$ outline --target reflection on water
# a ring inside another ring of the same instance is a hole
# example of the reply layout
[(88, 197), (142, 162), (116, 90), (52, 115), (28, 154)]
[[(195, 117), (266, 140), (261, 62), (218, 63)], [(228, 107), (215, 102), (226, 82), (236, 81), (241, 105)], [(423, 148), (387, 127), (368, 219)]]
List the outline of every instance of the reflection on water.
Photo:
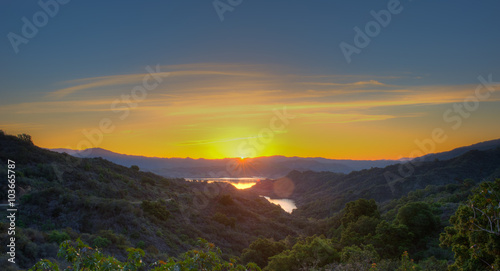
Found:
[(209, 183), (218, 182), (222, 182), (229, 183), (236, 187), (238, 189), (245, 189), (249, 188), (253, 186), (259, 181), (260, 181), (260, 178), (185, 178), (186, 181), (204, 181)]
[[(238, 189), (245, 189), (249, 188), (253, 186), (262, 179), (257, 177), (253, 177), (251, 178), (185, 178), (186, 181), (195, 182), (206, 182), (210, 183), (217, 182), (223, 182), (228, 183), (234, 186)], [(290, 199), (282, 198), (284, 199), (272, 199), (266, 196), (261, 196), (265, 198), (270, 202), (279, 205), (283, 210), (291, 214), (293, 210), (297, 208), (294, 201)], [(286, 197), (285, 193), (281, 195)], [(277, 189), (280, 191), (282, 190)]]
[(285, 211), (289, 213), (292, 213), (293, 210), (297, 208), (294, 201), (290, 199), (272, 199), (266, 196), (262, 196), (265, 198), (270, 202), (279, 205)]

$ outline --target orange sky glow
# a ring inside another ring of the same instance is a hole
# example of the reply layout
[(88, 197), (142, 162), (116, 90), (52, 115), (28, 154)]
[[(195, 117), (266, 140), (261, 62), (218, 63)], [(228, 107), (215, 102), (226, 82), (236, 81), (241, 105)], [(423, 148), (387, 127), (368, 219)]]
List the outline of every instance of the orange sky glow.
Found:
[[(493, 91), (487, 99), (478, 99), (477, 109), (470, 111), (466, 117), (455, 111), (453, 104), (463, 104), (466, 97), (475, 96), (475, 85), (404, 86), (396, 84), (395, 80), (409, 75), (389, 77), (364, 75), (348, 76), (329, 75), (313, 76), (290, 72), (275, 72), (288, 69), (253, 65), (200, 63), (196, 64), (155, 67), (161, 72), (154, 74), (142, 73), (85, 78), (58, 83), (52, 90), (24, 102), (0, 107), (1, 115), (9, 112), (13, 116), (7, 121), (3, 120), (2, 129), (11, 134), (28, 133), (32, 135), (35, 143), (41, 147), (80, 149), (98, 147), (125, 154), (164, 157), (210, 158), (271, 156), (275, 155), (348, 159), (396, 159), (409, 156), (413, 151), (421, 149), (417, 143), (431, 138), (434, 129), (441, 128), (446, 139), (426, 148), (433, 152), (446, 151), (454, 148), (500, 137), (500, 129), (494, 116), (498, 116), (500, 95)], [(145, 78), (150, 89), (145, 92), (134, 91), (134, 87), (143, 85)]]

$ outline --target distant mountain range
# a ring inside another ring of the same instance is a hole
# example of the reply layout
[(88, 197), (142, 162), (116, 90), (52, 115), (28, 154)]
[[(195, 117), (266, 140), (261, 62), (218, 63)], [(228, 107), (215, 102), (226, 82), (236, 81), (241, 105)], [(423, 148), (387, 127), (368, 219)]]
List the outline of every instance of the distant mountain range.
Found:
[[(101, 157), (117, 164), (129, 167), (133, 165), (139, 166), (141, 170), (152, 172), (165, 177), (197, 178), (220, 177), (251, 177), (278, 178), (287, 175), (291, 170), (302, 171), (314, 171), (318, 172), (325, 171), (341, 173), (348, 173), (365, 169), (376, 168), (381, 168), (391, 165), (403, 162), (399, 160), (347, 160), (318, 158), (311, 158), (276, 156), (252, 158), (248, 158), (243, 161), (238, 158), (214, 159), (170, 158), (165, 158), (138, 156), (121, 154), (99, 148), (93, 148), (83, 151), (79, 151), (68, 149), (50, 149), (53, 151), (61, 153), (67, 153), (73, 156), (80, 157), (94, 158)], [(455, 149), (451, 151), (427, 155), (420, 157), (423, 161), (444, 160), (450, 159), (461, 155), (471, 150), (484, 150), (493, 149), (500, 146), (500, 139), (497, 139)]]
[(475, 144), (468, 146), (457, 148), (450, 151), (433, 154), (428, 154), (417, 159), (421, 161), (447, 160), (457, 157), (468, 152), (472, 150), (479, 150), (481, 151), (493, 149), (500, 147), (500, 138), (495, 140), (487, 141)]
[[(332, 173), (334, 172), (292, 171), (287, 176), (274, 180), (262, 180), (248, 190), (258, 195), (263, 195), (273, 198), (281, 198), (285, 197), (294, 200), (298, 208), (294, 213), (309, 217), (321, 218), (330, 216), (343, 209), (346, 203), (360, 198), (373, 199), (386, 209), (385, 204), (392, 200), (407, 196), (410, 197), (410, 191), (420, 190), (422, 191), (411, 195), (413, 199), (435, 193), (453, 192), (452, 197), (442, 200), (456, 203), (467, 199), (467, 193), (462, 193), (475, 184), (485, 181), (493, 181), (500, 176), (500, 148), (497, 147), (485, 150), (476, 150), (472, 145), (467, 152), (456, 157), (446, 160), (434, 160), (417, 163), (407, 167), (400, 165), (391, 165), (384, 168), (376, 168), (352, 172), (348, 174)], [(407, 174), (401, 175), (401, 168), (413, 168)]]
[(163, 158), (139, 156), (120, 154), (99, 148), (94, 148), (83, 151), (77, 151), (69, 149), (52, 149), (52, 151), (69, 154), (76, 157), (83, 157), (92, 158), (101, 157), (117, 164), (129, 167), (133, 165), (139, 166), (141, 170), (149, 171), (165, 177), (200, 178), (219, 177), (253, 177), (276, 178), (284, 176), (293, 170), (304, 171), (325, 171), (347, 173), (358, 170), (374, 167), (383, 167), (400, 162), (395, 160), (342, 160), (319, 158), (309, 158), (276, 156), (241, 159), (237, 158), (213, 159), (171, 158)]

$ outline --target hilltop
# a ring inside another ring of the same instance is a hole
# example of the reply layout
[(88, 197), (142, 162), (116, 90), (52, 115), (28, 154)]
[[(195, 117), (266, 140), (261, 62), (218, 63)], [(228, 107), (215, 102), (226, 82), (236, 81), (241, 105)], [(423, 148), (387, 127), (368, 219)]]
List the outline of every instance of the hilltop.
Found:
[(288, 173), (293, 170), (305, 171), (309, 170), (316, 171), (328, 171), (345, 173), (375, 167), (383, 167), (400, 162), (395, 160), (353, 160), (329, 159), (317, 157), (312, 158), (276, 156), (249, 158), (243, 159), (248, 166), (240, 170), (227, 171), (228, 165), (238, 165), (242, 162), (240, 158), (211, 159), (173, 158), (164, 158), (140, 156), (121, 154), (100, 148), (93, 148), (82, 151), (78, 151), (69, 149), (52, 149), (52, 151), (69, 154), (76, 157), (95, 158), (100, 157), (121, 165), (129, 167), (132, 165), (137, 165), (144, 169), (165, 177), (207, 178), (208, 177), (251, 177), (256, 176), (268, 178), (278, 178), (284, 176)]
[[(174, 256), (193, 247), (198, 237), (210, 240), (229, 254), (238, 254), (260, 235), (279, 240), (289, 235), (294, 237), (300, 233), (300, 229), (290, 215), (277, 206), (258, 196), (238, 191), (232, 186), (227, 184), (190, 183), (180, 179), (165, 178), (152, 173), (118, 165), (101, 158), (79, 158), (46, 150), (33, 145), (31, 141), (0, 133), (0, 164), (6, 165), (8, 159), (16, 162), (18, 214), (18, 263), (21, 268), (30, 267), (38, 258), (55, 257), (58, 243), (63, 240), (80, 238), (91, 245), (96, 245), (121, 258), (125, 257), (124, 248), (131, 246), (145, 249), (150, 259), (165, 255)], [(8, 236), (3, 212), (0, 227), (0, 242), (5, 243)], [(4, 192), (0, 196), (0, 202), (6, 202), (8, 196)], [(6, 167), (1, 167), (0, 174), (7, 176)], [(2, 182), (1, 189), (7, 191), (6, 183)]]
[[(0, 163), (6, 165), (8, 159), (16, 161), (16, 178), (18, 210), (16, 237), (18, 268), (28, 268), (41, 258), (48, 258), (55, 262), (58, 245), (65, 240), (75, 240), (79, 238), (89, 245), (123, 261), (126, 257), (125, 248), (132, 247), (143, 249), (146, 253), (144, 260), (147, 265), (155, 260), (196, 254), (199, 236), (222, 248), (222, 258), (237, 257), (239, 263), (255, 262), (265, 270), (297, 270), (302, 267), (328, 266), (332, 270), (342, 270), (355, 265), (357, 270), (368, 269), (372, 261), (380, 262), (379, 270), (394, 270), (405, 263), (401, 256), (410, 254), (426, 270), (444, 270), (454, 257), (449, 248), (439, 246), (439, 236), (450, 223), (449, 219), (480, 184), (500, 178), (500, 147), (491, 146), (486, 150), (470, 150), (449, 160), (415, 161), (345, 173), (305, 171), (291, 170), (285, 177), (261, 181), (251, 189), (239, 190), (226, 183), (188, 182), (180, 178), (168, 178), (144, 171), (137, 165), (126, 167), (101, 158), (81, 158), (40, 148), (34, 145), (28, 135), (10, 136), (0, 134)], [(290, 214), (260, 196), (293, 198), (299, 207)], [(6, 215), (2, 214), (0, 225), (0, 242), (5, 243), (8, 237)], [(5, 203), (8, 195), (0, 194), (0, 202)], [(1, 167), (0, 174), (7, 175), (7, 167)], [(2, 183), (1, 188), (7, 191), (7, 183)], [(7, 257), (4, 250), (1, 261)]]
[[(173, 158), (163, 158), (121, 154), (100, 148), (93, 148), (82, 151), (60, 148), (51, 150), (60, 153), (66, 153), (73, 156), (83, 158), (102, 158), (123, 166), (129, 167), (136, 164), (142, 169), (152, 172), (164, 177), (179, 178), (237, 177), (247, 177), (280, 178), (292, 171), (314, 171), (318, 172), (325, 171), (348, 174), (354, 171), (375, 168), (383, 168), (387, 166), (403, 163), (409, 159), (393, 160), (364, 160), (330, 159), (318, 157), (312, 157), (308, 158), (300, 157), (271, 156), (267, 157), (246, 158), (241, 169), (238, 167), (242, 162), (240, 158), (211, 159)], [(413, 159), (418, 161), (448, 160), (459, 156), (471, 150), (488, 150), (500, 145), (500, 139), (479, 143), (445, 152), (429, 154)], [(228, 167), (236, 170), (227, 171)]]

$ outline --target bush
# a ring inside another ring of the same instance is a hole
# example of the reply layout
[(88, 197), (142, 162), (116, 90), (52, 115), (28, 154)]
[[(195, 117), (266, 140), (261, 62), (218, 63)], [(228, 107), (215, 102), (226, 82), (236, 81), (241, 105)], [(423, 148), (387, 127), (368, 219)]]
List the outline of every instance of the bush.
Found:
[(49, 234), (49, 240), (50, 242), (54, 242), (58, 244), (62, 243), (63, 241), (70, 240), (70, 238), (69, 234), (65, 232), (62, 232), (55, 230)]
[(236, 218), (230, 218), (228, 217), (224, 214), (217, 212), (213, 217), (212, 215), (212, 220), (216, 221), (217, 222), (226, 226), (229, 226), (233, 228), (235, 227)]
[(111, 243), (111, 241), (106, 238), (98, 236), (98, 237), (95, 238), (93, 242), (93, 246), (97, 248), (103, 248), (108, 247)]
[[(58, 257), (62, 258), (70, 264), (66, 270), (143, 270), (147, 269), (143, 262), (143, 258), (145, 254), (142, 249), (132, 248), (127, 249), (128, 255), (126, 262), (122, 262), (111, 256), (106, 256), (99, 250), (90, 248), (79, 239), (75, 242), (65, 241), (60, 246)], [(250, 263), (245, 266), (236, 264), (236, 260), (232, 259), (225, 261), (222, 257), (221, 250), (203, 239), (199, 239), (200, 248), (188, 251), (180, 256), (179, 259), (169, 258), (166, 262), (161, 260), (153, 263), (151, 266), (153, 271), (170, 270), (221, 270), (234, 271), (239, 270), (258, 271), (262, 270), (256, 264)], [(46, 259), (42, 259), (33, 266), (29, 271), (60, 270), (59, 264)]]
[(231, 196), (232, 195), (222, 195), (220, 199), (219, 198), (219, 203), (220, 203), (225, 206), (234, 204), (234, 202)]
[(280, 253), (285, 249), (286, 249), (286, 245), (282, 242), (276, 242), (271, 239), (263, 238), (259, 238), (253, 242), (248, 248), (244, 250), (242, 256), (241, 254), (241, 259), (243, 263), (253, 262), (262, 268), (267, 266), (269, 258)]
[(141, 180), (141, 184), (145, 185), (148, 184), (154, 186), (155, 186), (156, 183), (154, 179), (150, 177), (142, 177)]
[(22, 141), (31, 145), (33, 145), (32, 139), (30, 135), (26, 134), (22, 133), (24, 134), (18, 134), (17, 137)]
[(142, 202), (141, 206), (145, 213), (146, 213), (161, 220), (167, 220), (170, 215), (170, 213), (165, 206), (165, 205), (164, 201), (159, 200), (161, 201), (154, 202), (146, 200)]
[(291, 250), (286, 250), (279, 254), (269, 258), (269, 263), (266, 269), (278, 271), (303, 270), (309, 270), (324, 266), (331, 263), (336, 262), (340, 259), (338, 252), (335, 250), (334, 245), (331, 239), (326, 239), (323, 237), (318, 237), (312, 236), (296, 243)]

